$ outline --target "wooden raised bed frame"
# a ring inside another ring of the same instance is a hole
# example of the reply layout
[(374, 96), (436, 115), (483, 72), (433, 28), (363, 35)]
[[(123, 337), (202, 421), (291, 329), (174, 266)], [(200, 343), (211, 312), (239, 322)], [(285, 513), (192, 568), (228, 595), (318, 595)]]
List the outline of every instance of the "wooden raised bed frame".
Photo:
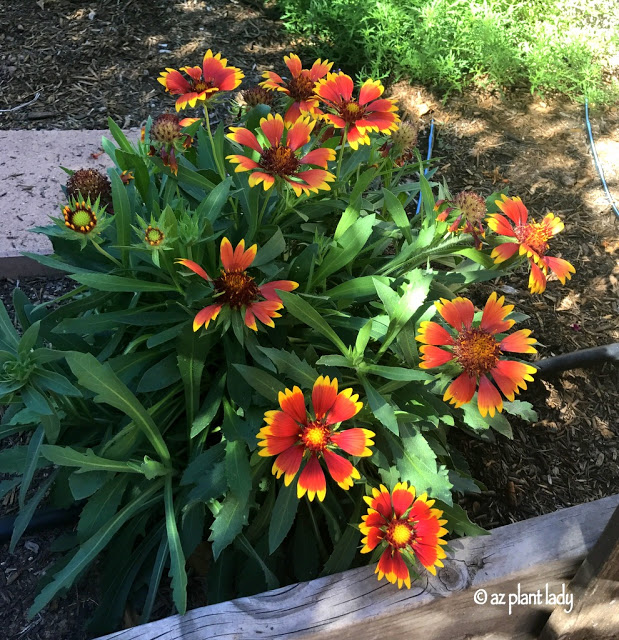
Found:
[[(105, 636), (105, 640), (239, 640), (311, 638), (317, 640), (389, 640), (393, 638), (435, 640), (536, 640), (544, 627), (544, 639), (569, 638), (575, 640), (619, 640), (619, 499), (616, 495), (495, 529), (487, 536), (457, 539), (450, 542), (451, 553), (436, 577), (426, 574), (409, 590), (400, 590), (385, 581), (377, 582), (373, 565), (260, 594), (189, 611), (185, 616), (174, 616)], [(578, 571), (573, 587), (576, 594), (571, 614), (562, 614), (563, 605), (547, 604), (545, 593), (558, 594), (571, 591), (570, 581)], [(517, 594), (519, 588), (521, 594), (542, 593), (542, 604), (514, 605), (508, 615), (508, 594)], [(482, 588), (488, 595), (487, 604), (475, 604), (474, 594)], [(505, 604), (491, 604), (492, 594), (506, 594)], [(573, 626), (579, 624), (586, 635), (579, 635)], [(567, 620), (571, 628), (568, 635), (563, 634)]]

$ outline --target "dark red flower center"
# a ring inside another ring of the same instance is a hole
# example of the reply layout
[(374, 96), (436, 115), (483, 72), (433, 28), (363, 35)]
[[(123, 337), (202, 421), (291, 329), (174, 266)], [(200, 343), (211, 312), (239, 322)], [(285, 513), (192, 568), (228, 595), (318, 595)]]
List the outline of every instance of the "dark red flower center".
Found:
[(261, 155), (259, 162), (260, 166), (267, 171), (272, 174), (280, 176), (287, 176), (294, 175), (297, 171), (300, 165), (299, 161), (292, 150), (286, 146), (277, 145), (277, 146), (264, 149)]
[(386, 541), (393, 547), (400, 549), (410, 545), (415, 536), (414, 529), (412, 523), (405, 519), (394, 519), (389, 524), (386, 531), (385, 536)]
[(494, 368), (500, 357), (501, 351), (494, 335), (480, 328), (472, 328), (463, 330), (458, 337), (454, 346), (454, 354), (457, 361), (470, 376), (479, 376), (487, 373)]
[(548, 241), (553, 235), (552, 231), (543, 223), (533, 222), (527, 224), (516, 226), (514, 230), (516, 237), (521, 244), (525, 244), (537, 253), (538, 255), (543, 256), (549, 248)]
[(306, 101), (314, 97), (314, 88), (315, 84), (308, 74), (302, 72), (300, 75), (290, 80), (288, 84), (288, 89), (292, 98), (296, 101)]
[(214, 84), (213, 80), (207, 80), (202, 78), (198, 81), (191, 79), (190, 82), (191, 91), (198, 93), (214, 88)]
[(239, 309), (244, 306), (246, 306), (258, 299), (260, 292), (252, 277), (248, 276), (246, 272), (221, 270), (221, 276), (213, 281), (215, 289), (220, 295), (217, 301), (229, 306), (234, 309)]
[(325, 424), (323, 420), (314, 420), (309, 422), (307, 426), (303, 428), (300, 437), (305, 447), (311, 451), (317, 453), (324, 451), (330, 442), (331, 431), (330, 427)]
[(337, 107), (339, 114), (345, 122), (346, 124), (350, 125), (363, 118), (365, 114), (365, 108), (355, 102), (342, 102)]

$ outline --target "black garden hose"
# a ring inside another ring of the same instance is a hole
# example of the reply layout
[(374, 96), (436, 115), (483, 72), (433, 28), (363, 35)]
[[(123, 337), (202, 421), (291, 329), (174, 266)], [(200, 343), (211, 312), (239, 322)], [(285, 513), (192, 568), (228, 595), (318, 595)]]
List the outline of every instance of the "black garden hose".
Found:
[[(84, 503), (81, 503), (66, 509), (52, 508), (48, 508), (35, 512), (24, 533), (29, 534), (36, 531), (71, 525), (75, 524), (78, 520)], [(5, 516), (0, 518), (0, 544), (8, 542), (11, 538), (17, 516)]]
[(619, 363), (619, 343), (612, 343), (612, 344), (600, 346), (579, 350), (569, 353), (543, 359), (533, 364), (538, 368), (537, 377), (544, 378), (561, 372), (566, 370), (599, 366), (606, 362), (612, 362)]

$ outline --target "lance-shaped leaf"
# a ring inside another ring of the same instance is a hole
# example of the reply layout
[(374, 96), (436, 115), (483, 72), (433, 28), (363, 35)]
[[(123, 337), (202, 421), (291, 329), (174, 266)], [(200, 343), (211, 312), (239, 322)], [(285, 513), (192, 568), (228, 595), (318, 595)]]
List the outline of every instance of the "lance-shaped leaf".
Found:
[(85, 472), (94, 470), (141, 474), (139, 464), (103, 458), (96, 455), (91, 449), (87, 449), (85, 453), (81, 453), (70, 447), (54, 445), (41, 445), (41, 452), (46, 459), (60, 466), (76, 467)]
[(393, 220), (400, 230), (409, 244), (413, 241), (410, 222), (403, 206), (399, 199), (387, 189), (383, 188), (382, 192), (384, 199), (386, 208)]
[(211, 533), (208, 540), (212, 542), (212, 550), (215, 561), (219, 557), (220, 553), (233, 541), (242, 530), (247, 521), (249, 509), (249, 504), (247, 500), (243, 500), (231, 492), (226, 497), (220, 510), (217, 514), (211, 527)]
[(178, 353), (177, 358), (178, 366), (183, 382), (185, 393), (185, 403), (188, 425), (190, 429), (198, 410), (200, 395), (200, 385), (205, 363), (206, 356), (214, 341), (208, 336), (195, 332), (188, 326), (181, 336), (177, 347)]
[(299, 503), (296, 493), (296, 483), (291, 483), (288, 487), (281, 483), (271, 516), (268, 536), (269, 546), (269, 553), (271, 554), (280, 546), (293, 524)]
[(375, 416), (387, 429), (395, 434), (399, 433), (398, 425), (394, 410), (390, 403), (374, 388), (368, 380), (361, 377), (370, 408)]
[(402, 482), (406, 481), (415, 487), (418, 494), (426, 492), (432, 497), (440, 499), (450, 505), (452, 504), (451, 487), (448, 477), (448, 470), (443, 466), (437, 467), (436, 455), (424, 437), (418, 429), (409, 425), (400, 425), (400, 439), (385, 431), (397, 467), (400, 472)]
[(170, 464), (170, 453), (161, 433), (153, 419), (136, 397), (120, 380), (108, 365), (102, 365), (90, 354), (71, 352), (66, 355), (67, 362), (81, 385), (96, 393), (95, 402), (106, 403), (118, 409), (130, 417), (133, 421), (142, 431), (160, 457), (163, 464)]
[(174, 603), (178, 612), (182, 615), (186, 612), (187, 604), (187, 574), (185, 568), (185, 560), (176, 521), (176, 517), (173, 502), (172, 479), (167, 476), (164, 491), (164, 496), (166, 527), (170, 556), (170, 569), (168, 574), (171, 579), (172, 593)]
[(235, 364), (233, 366), (238, 370), (248, 384), (254, 388), (262, 396), (271, 401), (277, 401), (279, 392), (284, 390), (285, 385), (268, 373), (258, 368), (245, 365)]

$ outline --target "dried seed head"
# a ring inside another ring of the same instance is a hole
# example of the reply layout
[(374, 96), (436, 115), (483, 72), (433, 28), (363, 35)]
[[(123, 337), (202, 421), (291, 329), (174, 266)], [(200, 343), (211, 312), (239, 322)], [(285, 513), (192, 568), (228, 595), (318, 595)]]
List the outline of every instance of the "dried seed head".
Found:
[(99, 197), (101, 206), (111, 204), (111, 185), (109, 179), (96, 169), (79, 169), (70, 176), (66, 185), (68, 198), (89, 200), (94, 203)]
[(472, 224), (480, 223), (484, 218), (486, 214), (486, 203), (483, 197), (473, 192), (468, 191), (464, 191), (457, 194), (454, 199), (455, 206), (461, 210), (466, 220)]
[(392, 133), (392, 140), (395, 147), (404, 151), (412, 149), (416, 146), (418, 135), (418, 125), (408, 121), (400, 122), (398, 129)]
[(173, 143), (182, 137), (180, 120), (175, 114), (161, 114), (153, 123), (150, 133), (151, 140), (161, 143), (173, 144)]
[(274, 92), (267, 90), (260, 86), (256, 86), (241, 92), (241, 96), (247, 106), (251, 108), (257, 105), (262, 104), (272, 106), (274, 101)]

